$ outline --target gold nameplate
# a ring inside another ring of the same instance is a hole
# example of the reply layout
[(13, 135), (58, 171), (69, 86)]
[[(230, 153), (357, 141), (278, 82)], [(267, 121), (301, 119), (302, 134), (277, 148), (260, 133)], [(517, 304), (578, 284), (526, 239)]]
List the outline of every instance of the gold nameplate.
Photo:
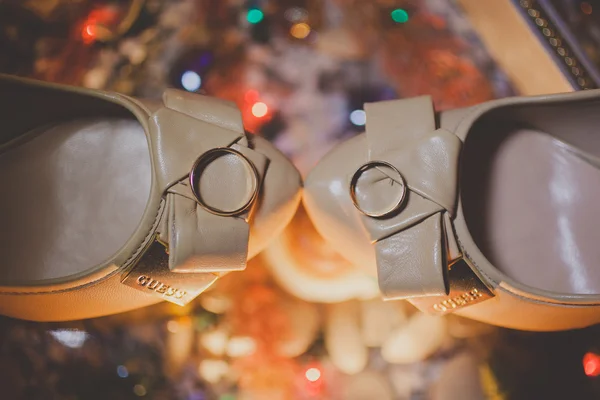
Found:
[(212, 273), (176, 273), (171, 271), (168, 266), (168, 255), (165, 251), (165, 247), (158, 242), (154, 242), (151, 246), (141, 258), (129, 271), (124, 273), (120, 282), (128, 286), (165, 300), (182, 306), (188, 303), (209, 287), (219, 277)]
[(492, 292), (473, 271), (465, 259), (461, 259), (450, 266), (448, 274), (449, 292), (448, 296), (431, 296), (419, 298), (409, 299), (410, 302), (423, 312), (436, 315), (443, 315), (457, 310), (463, 307), (479, 303), (488, 299), (494, 296)]

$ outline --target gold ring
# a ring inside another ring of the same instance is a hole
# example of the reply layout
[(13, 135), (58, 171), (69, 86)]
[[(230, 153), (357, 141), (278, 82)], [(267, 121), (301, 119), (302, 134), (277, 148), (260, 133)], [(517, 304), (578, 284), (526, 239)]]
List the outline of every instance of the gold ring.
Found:
[[(234, 149), (227, 147), (218, 147), (210, 150), (201, 155), (195, 162), (189, 175), (191, 189), (199, 205), (207, 211), (218, 216), (235, 216), (243, 213), (249, 209), (257, 198), (259, 189), (259, 175), (257, 170), (253, 163), (240, 152)], [(209, 205), (204, 202), (200, 193), (199, 181), (202, 171), (213, 161), (224, 154), (232, 154), (240, 158), (246, 165), (250, 171), (252, 171), (251, 175), (253, 188), (252, 193), (247, 202), (241, 207), (237, 209), (229, 211), (216, 208)]]
[[(398, 169), (388, 162), (382, 161), (369, 161), (358, 168), (352, 177), (350, 184), (350, 195), (353, 203), (357, 210), (364, 215), (374, 218), (382, 218), (394, 212), (400, 208), (404, 201), (406, 194), (407, 187), (404, 178)], [(402, 191), (397, 202), (389, 209), (382, 212), (375, 212), (363, 210), (358, 203), (358, 199), (356, 197), (356, 187), (359, 179), (363, 172), (369, 169), (378, 166), (383, 166), (391, 169), (396, 172), (402, 186)]]

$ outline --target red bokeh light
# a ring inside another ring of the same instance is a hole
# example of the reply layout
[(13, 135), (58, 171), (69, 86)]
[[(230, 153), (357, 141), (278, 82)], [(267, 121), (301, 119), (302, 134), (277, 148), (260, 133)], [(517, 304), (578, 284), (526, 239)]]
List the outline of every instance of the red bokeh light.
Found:
[(96, 39), (96, 26), (94, 21), (89, 20), (84, 23), (84, 25), (81, 34), (84, 43), (89, 44), (93, 43)]
[(590, 377), (595, 377), (600, 375), (600, 356), (593, 353), (589, 352), (584, 355), (583, 360), (583, 365), (585, 374)]
[(325, 388), (325, 383), (323, 377), (323, 371), (319, 363), (314, 362), (306, 366), (306, 369), (303, 370), (304, 391), (311, 396), (318, 396), (322, 395)]
[(83, 24), (81, 32), (81, 36), (84, 43), (89, 44), (95, 42), (98, 38), (97, 26), (99, 25), (108, 26), (114, 24), (118, 18), (118, 14), (117, 10), (111, 7), (107, 7), (99, 9), (95, 9), (90, 12)]
[(268, 115), (269, 111), (268, 107), (265, 103), (261, 102), (256, 102), (252, 107), (251, 111), (253, 115), (257, 118), (262, 118)]
[(246, 92), (244, 96), (245, 101), (249, 103), (254, 103), (258, 100), (259, 96), (259, 94), (256, 90), (252, 90), (252, 89)]
[(244, 126), (248, 132), (255, 133), (260, 129), (260, 127), (271, 120), (273, 116), (273, 111), (270, 106), (261, 99), (261, 95), (257, 89), (249, 89), (244, 92), (242, 104), (240, 106), (242, 113)]

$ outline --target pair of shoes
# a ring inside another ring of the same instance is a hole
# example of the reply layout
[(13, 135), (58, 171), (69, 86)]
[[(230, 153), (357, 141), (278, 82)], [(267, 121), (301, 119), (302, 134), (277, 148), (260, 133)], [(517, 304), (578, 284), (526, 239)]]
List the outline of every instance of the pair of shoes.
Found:
[[(175, 90), (167, 90), (159, 104), (120, 95), (0, 76), (0, 110), (4, 124), (0, 145), (0, 182), (6, 194), (1, 206), (4, 267), (0, 276), (0, 314), (35, 320), (66, 320), (113, 314), (166, 300), (185, 305), (226, 272), (243, 270), (247, 260), (263, 250), (288, 225), (300, 201), (301, 177), (291, 163), (265, 140), (244, 133), (239, 112), (232, 104)], [(424, 312), (439, 314), (451, 312), (501, 326), (532, 330), (560, 330), (600, 323), (600, 246), (595, 245), (600, 219), (600, 135), (595, 134), (600, 96), (598, 90), (570, 94), (496, 100), (474, 107), (435, 114), (430, 97), (366, 104), (367, 132), (338, 145), (311, 172), (305, 182), (304, 205), (315, 226), (331, 247), (351, 262), (371, 268), (385, 299), (407, 299)]]

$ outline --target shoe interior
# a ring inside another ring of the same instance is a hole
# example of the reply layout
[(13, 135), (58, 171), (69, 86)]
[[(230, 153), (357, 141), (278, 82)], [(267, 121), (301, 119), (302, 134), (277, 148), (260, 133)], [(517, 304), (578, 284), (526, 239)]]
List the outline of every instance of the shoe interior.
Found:
[(107, 101), (80, 94), (33, 86), (17, 82), (0, 80), (0, 184), (4, 193), (0, 205), (2, 256), (4, 267), (0, 271), (0, 285), (29, 285), (45, 280), (60, 280), (82, 274), (94, 267), (107, 261), (125, 244), (140, 222), (150, 194), (151, 166), (147, 140), (143, 128), (135, 117), (125, 108)]
[(472, 128), (465, 142), (461, 168), (461, 195), (466, 222), (476, 243), (491, 264), (514, 280), (535, 288), (568, 294), (600, 294), (600, 244), (598, 240), (600, 223), (600, 135), (597, 131), (600, 124), (600, 102), (587, 102), (562, 104), (510, 107), (494, 110), (484, 115)]

